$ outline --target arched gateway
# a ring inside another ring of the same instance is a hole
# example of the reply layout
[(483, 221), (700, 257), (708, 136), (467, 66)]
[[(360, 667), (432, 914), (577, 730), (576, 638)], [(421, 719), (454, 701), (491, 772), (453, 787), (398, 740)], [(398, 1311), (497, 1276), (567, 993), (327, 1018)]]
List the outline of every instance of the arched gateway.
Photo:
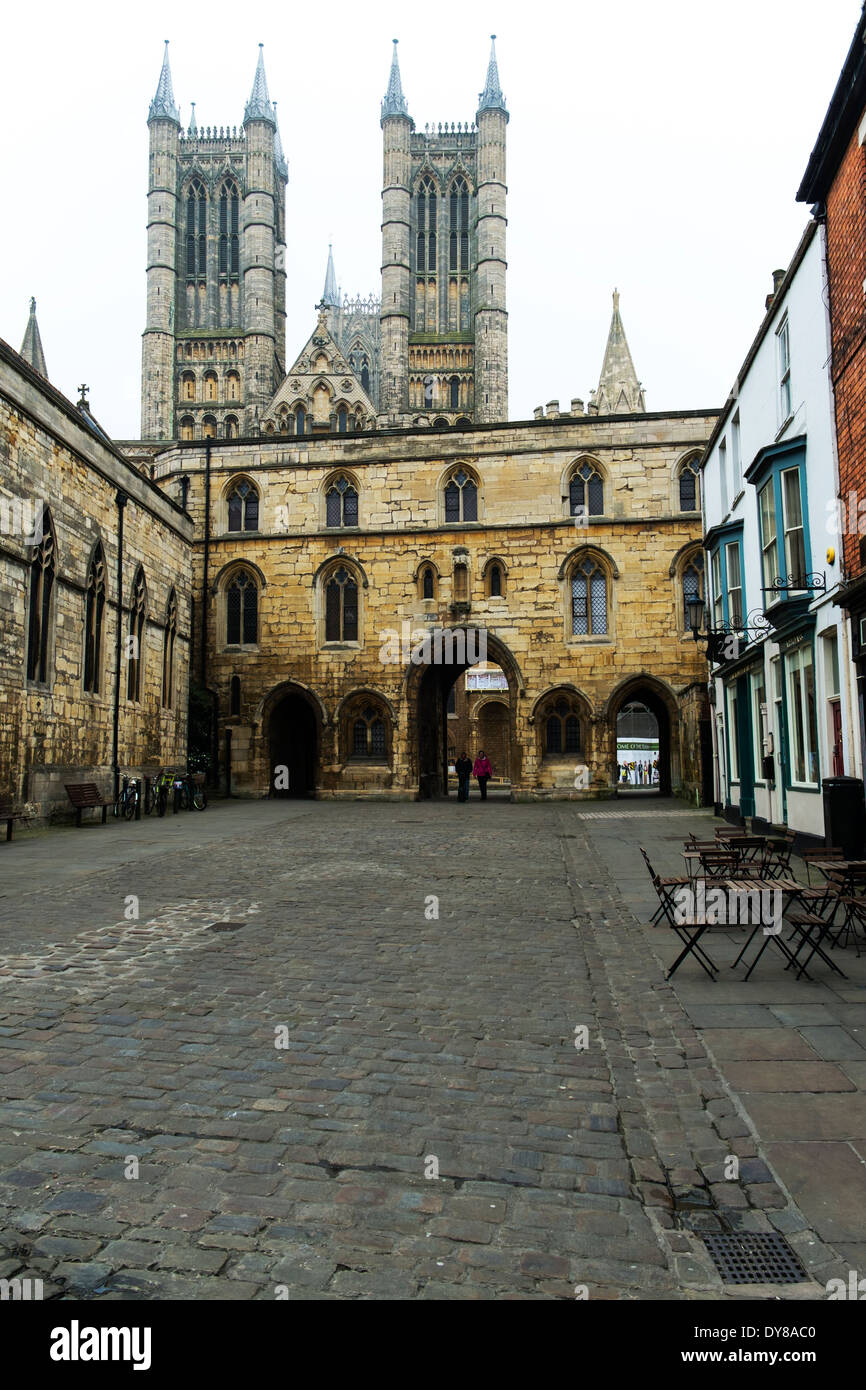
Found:
[(658, 794), (663, 797), (670, 796), (675, 774), (679, 772), (678, 742), (674, 735), (678, 732), (678, 709), (674, 697), (664, 684), (652, 677), (643, 675), (627, 680), (612, 693), (608, 702), (604, 720), (609, 739), (608, 754), (610, 760), (612, 785), (617, 785), (617, 732), (619, 717), (629, 708), (642, 707), (654, 718), (657, 730), (659, 771)]
[(266, 702), (263, 714), (268, 750), (270, 795), (295, 798), (315, 795), (319, 758), (321, 717), (315, 701), (303, 687), (288, 684), (273, 691)]
[(508, 693), (502, 695), (502, 720), (506, 723), (511, 754), (510, 776), (513, 783), (521, 776), (521, 749), (515, 734), (517, 699), (525, 687), (521, 671), (510, 650), (487, 630), (470, 628), (438, 629), (419, 647), (407, 674), (404, 689), (408, 712), (408, 747), (412, 780), (417, 779), (418, 794), (423, 799), (447, 795), (448, 781), (448, 749), (447, 712), (448, 694), (460, 675), (472, 666), (486, 660), (499, 666), (508, 680)]

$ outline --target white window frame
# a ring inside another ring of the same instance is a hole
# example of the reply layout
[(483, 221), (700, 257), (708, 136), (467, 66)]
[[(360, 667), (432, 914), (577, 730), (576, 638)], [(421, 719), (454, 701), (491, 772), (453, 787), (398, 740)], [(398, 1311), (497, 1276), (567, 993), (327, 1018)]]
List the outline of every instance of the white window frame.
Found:
[[(726, 544), (725, 548), (726, 552), (725, 561), (727, 584), (728, 618), (732, 630), (739, 630), (744, 622), (743, 607), (743, 592), (739, 542), (735, 540)], [(735, 570), (738, 582), (735, 586), (731, 582), (732, 570)], [(735, 610), (733, 598), (735, 594), (739, 594), (739, 602)], [(732, 567), (732, 555), (732, 551), (734, 563)], [(739, 615), (739, 624), (736, 622)]]
[[(789, 720), (790, 768), (790, 781), (792, 786), (816, 788), (818, 783), (817, 715), (814, 662), (811, 647), (807, 644), (788, 654), (785, 661)], [(814, 726), (809, 722), (806, 689), (806, 673), (811, 670), (815, 722)], [(805, 777), (796, 776), (801, 760), (805, 771)], [(811, 743), (814, 734), (816, 744)]]
[(789, 319), (786, 313), (776, 332), (778, 349), (780, 425), (786, 422), (792, 414), (791, 366), (790, 347), (790, 330)]

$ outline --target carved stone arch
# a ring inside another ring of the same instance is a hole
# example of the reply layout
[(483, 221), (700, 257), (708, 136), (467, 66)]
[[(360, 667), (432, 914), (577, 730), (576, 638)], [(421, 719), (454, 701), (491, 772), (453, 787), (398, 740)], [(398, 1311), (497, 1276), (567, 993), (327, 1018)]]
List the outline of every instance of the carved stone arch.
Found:
[(388, 714), (392, 722), (392, 726), (396, 729), (398, 722), (398, 714), (395, 706), (388, 696), (371, 686), (361, 686), (347, 693), (340, 701), (335, 712), (335, 722), (341, 718), (344, 711), (354, 700), (367, 698), (382, 705)]
[(320, 564), (312, 577), (311, 586), (314, 591), (320, 588), (330, 568), (338, 568), (342, 563), (356, 570), (364, 589), (369, 589), (369, 581), (364, 567), (356, 557), (347, 553), (338, 552), (330, 555)]
[(603, 462), (595, 455), (587, 451), (582, 451), (571, 458), (562, 470), (560, 487), (561, 497), (565, 514), (570, 516), (570, 491), (572, 478), (579, 468), (588, 463), (600, 476), (604, 493), (604, 514), (609, 513), (609, 504), (611, 496), (612, 476), (609, 465)]
[(563, 560), (556, 578), (561, 581), (567, 578), (569, 571), (576, 562), (578, 558), (586, 554), (600, 561), (607, 569), (613, 581), (619, 579), (620, 573), (612, 556), (601, 547), (587, 543), (583, 543), (571, 549)]
[(420, 560), (415, 569), (412, 577), (414, 582), (418, 582), (422, 574), (423, 570), (429, 567), (434, 570), (437, 580), (441, 578), (441, 571), (437, 562), (431, 557), (425, 557)]
[(502, 570), (504, 575), (507, 576), (509, 568), (508, 563), (502, 555), (497, 553), (489, 555), (482, 567), (482, 576), (485, 576), (492, 565), (497, 564)]
[(327, 728), (331, 722), (325, 705), (320, 697), (312, 687), (294, 679), (290, 679), (277, 684), (261, 698), (252, 716), (252, 722), (255, 729), (260, 729), (276, 705), (287, 695), (295, 693), (302, 695), (311, 706), (321, 729)]
[(671, 493), (673, 504), (675, 511), (681, 511), (680, 502), (680, 478), (686, 466), (691, 463), (696, 466), (696, 500), (698, 505), (692, 510), (695, 516), (699, 516), (701, 512), (701, 502), (703, 494), (703, 471), (700, 466), (706, 451), (700, 447), (692, 447), (682, 452), (671, 465), (670, 479)]
[[(472, 624), (461, 624), (456, 627), (443, 627), (442, 631), (455, 634), (460, 631), (466, 634), (486, 631), (486, 660), (499, 666), (505, 674), (508, 681), (509, 702), (512, 695), (523, 697), (526, 693), (526, 683), (519, 662), (507, 645), (493, 633)], [(413, 699), (417, 694), (417, 689), (424, 672), (428, 667), (410, 662), (402, 684), (401, 699)], [(436, 634), (432, 633), (426, 634), (432, 638)]]
[(216, 574), (210, 587), (211, 594), (215, 595), (226, 587), (234, 572), (239, 570), (246, 569), (252, 572), (255, 576), (261, 592), (268, 586), (263, 572), (257, 564), (242, 557), (236, 557), (225, 563)]
[(469, 715), (470, 722), (477, 721), (478, 712), (486, 706), (493, 704), (501, 705), (507, 712), (511, 707), (506, 693), (500, 692), (478, 692)]
[(703, 553), (703, 543), (701, 537), (687, 542), (681, 546), (672, 559), (669, 569), (669, 577), (676, 579), (685, 565), (687, 558), (691, 558), (692, 553), (697, 552)]
[(548, 686), (536, 697), (532, 703), (528, 717), (528, 722), (534, 725), (539, 709), (558, 692), (564, 692), (576, 699), (584, 712), (588, 723), (595, 721), (597, 717), (591, 699), (577, 686), (573, 682), (559, 681)]
[(418, 171), (413, 182), (412, 189), (413, 196), (417, 196), (421, 189), (421, 185), (428, 179), (434, 186), (434, 191), (437, 197), (441, 199), (442, 195), (442, 185), (440, 176), (436, 170), (429, 162), (426, 162)]
[(443, 177), (443, 187), (446, 191), (444, 196), (450, 196), (452, 185), (459, 179), (463, 179), (470, 198), (474, 196), (477, 190), (473, 179), (463, 162), (458, 160), (451, 167)]
[[(98, 523), (95, 526), (95, 534), (91, 544), (85, 568), (85, 586), (87, 582), (98, 551), (101, 549), (104, 568), (104, 587), (107, 602), (109, 595), (110, 574), (106, 556), (106, 548), (105, 541)], [(57, 552), (55, 540), (54, 552), (56, 561)], [(48, 510), (46, 506), (44, 515), (48, 517)]]

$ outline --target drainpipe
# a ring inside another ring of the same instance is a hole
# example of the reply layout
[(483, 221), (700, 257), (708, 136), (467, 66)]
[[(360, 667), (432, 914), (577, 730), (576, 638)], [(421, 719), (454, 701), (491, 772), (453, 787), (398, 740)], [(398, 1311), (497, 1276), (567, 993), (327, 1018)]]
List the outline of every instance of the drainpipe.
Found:
[(113, 719), (112, 759), (114, 782), (114, 796), (115, 802), (119, 794), (120, 782), (119, 753), (119, 726), (123, 608), (122, 602), (123, 576), (124, 509), (129, 499), (123, 491), (118, 490), (115, 499), (118, 512), (117, 539), (117, 608), (115, 655), (115, 681)]

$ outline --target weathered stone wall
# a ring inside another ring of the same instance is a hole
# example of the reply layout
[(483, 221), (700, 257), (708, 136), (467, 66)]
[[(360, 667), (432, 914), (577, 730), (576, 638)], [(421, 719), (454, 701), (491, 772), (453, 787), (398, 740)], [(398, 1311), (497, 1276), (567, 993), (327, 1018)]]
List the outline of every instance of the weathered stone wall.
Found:
[[(118, 489), (125, 492), (122, 616), (122, 636), (128, 633), (130, 595), (138, 568), (142, 565), (148, 587), (140, 702), (127, 701), (125, 641), (121, 666), (119, 760), (122, 770), (139, 774), (144, 766), (185, 761), (191, 582), (191, 521), (86, 423), (81, 413), (0, 342), (0, 495), (6, 504), (0, 542), (0, 794), (30, 805), (41, 818), (70, 811), (64, 781), (96, 781), (106, 793), (111, 789), (117, 586)], [(26, 680), (31, 547), (22, 527), (13, 523), (23, 504), (28, 516), (37, 500), (47, 503), (55, 539), (56, 570), (50, 631), (48, 680), (43, 684)], [(83, 691), (85, 589), (91, 558), (100, 540), (105, 554), (106, 600), (98, 694)], [(174, 587), (178, 607), (172, 708), (162, 707), (163, 639), (167, 600)]]
[[(319, 795), (415, 795), (424, 774), (422, 746), (441, 714), (441, 698), (424, 685), (425, 666), (383, 659), (384, 634), (460, 625), (488, 632), (488, 656), (508, 674), (514, 795), (606, 795), (615, 783), (616, 713), (622, 704), (646, 691), (670, 726), (670, 784), (692, 796), (700, 778), (681, 716), (680, 699), (707, 675), (703, 651), (686, 631), (680, 577), (684, 553), (700, 549), (701, 515), (678, 511), (677, 464), (708, 439), (715, 418), (710, 412), (549, 420), (452, 432), (398, 431), (361, 439), (326, 437), (252, 445), (218, 440), (211, 449), (208, 572), (204, 578), (205, 450), (202, 444), (176, 447), (156, 459), (155, 479), (177, 498), (182, 472), (190, 477), (189, 507), (196, 524), (195, 594), (207, 590), (207, 673), (219, 701), (222, 730), (232, 728), (232, 785), (237, 792), (265, 796), (271, 787), (271, 721), (281, 695), (298, 694), (315, 723), (314, 787)], [(596, 557), (608, 579), (609, 631), (605, 636), (574, 637), (570, 625), (571, 567), (586, 552)], [(358, 578), (359, 640), (329, 643), (325, 639), (325, 583), (340, 564)], [(574, 701), (581, 723), (581, 757), (552, 759), (545, 756), (540, 725), (549, 693), (560, 688)], [(238, 568), (245, 567), (260, 589), (257, 641), (244, 645), (227, 645), (226, 590)], [(367, 693), (387, 728), (387, 755), (360, 763), (353, 761), (345, 707)], [(593, 458), (604, 480), (604, 513), (579, 527), (568, 513), (568, 477), (574, 463)], [(450, 470), (460, 464), (479, 481), (478, 522), (445, 524), (442, 487)], [(261, 495), (258, 531), (228, 534), (226, 497), (240, 474), (255, 483)], [(325, 491), (343, 473), (359, 492), (358, 527), (330, 530), (325, 527)], [(486, 597), (485, 566), (498, 558), (505, 578), (502, 597)], [(436, 597), (422, 598), (421, 570), (426, 562), (436, 571)], [(589, 767), (589, 789), (574, 791), (577, 763)], [(239, 714), (230, 715), (232, 677), (240, 681)], [(458, 588), (457, 567), (465, 566), (465, 596)]]

